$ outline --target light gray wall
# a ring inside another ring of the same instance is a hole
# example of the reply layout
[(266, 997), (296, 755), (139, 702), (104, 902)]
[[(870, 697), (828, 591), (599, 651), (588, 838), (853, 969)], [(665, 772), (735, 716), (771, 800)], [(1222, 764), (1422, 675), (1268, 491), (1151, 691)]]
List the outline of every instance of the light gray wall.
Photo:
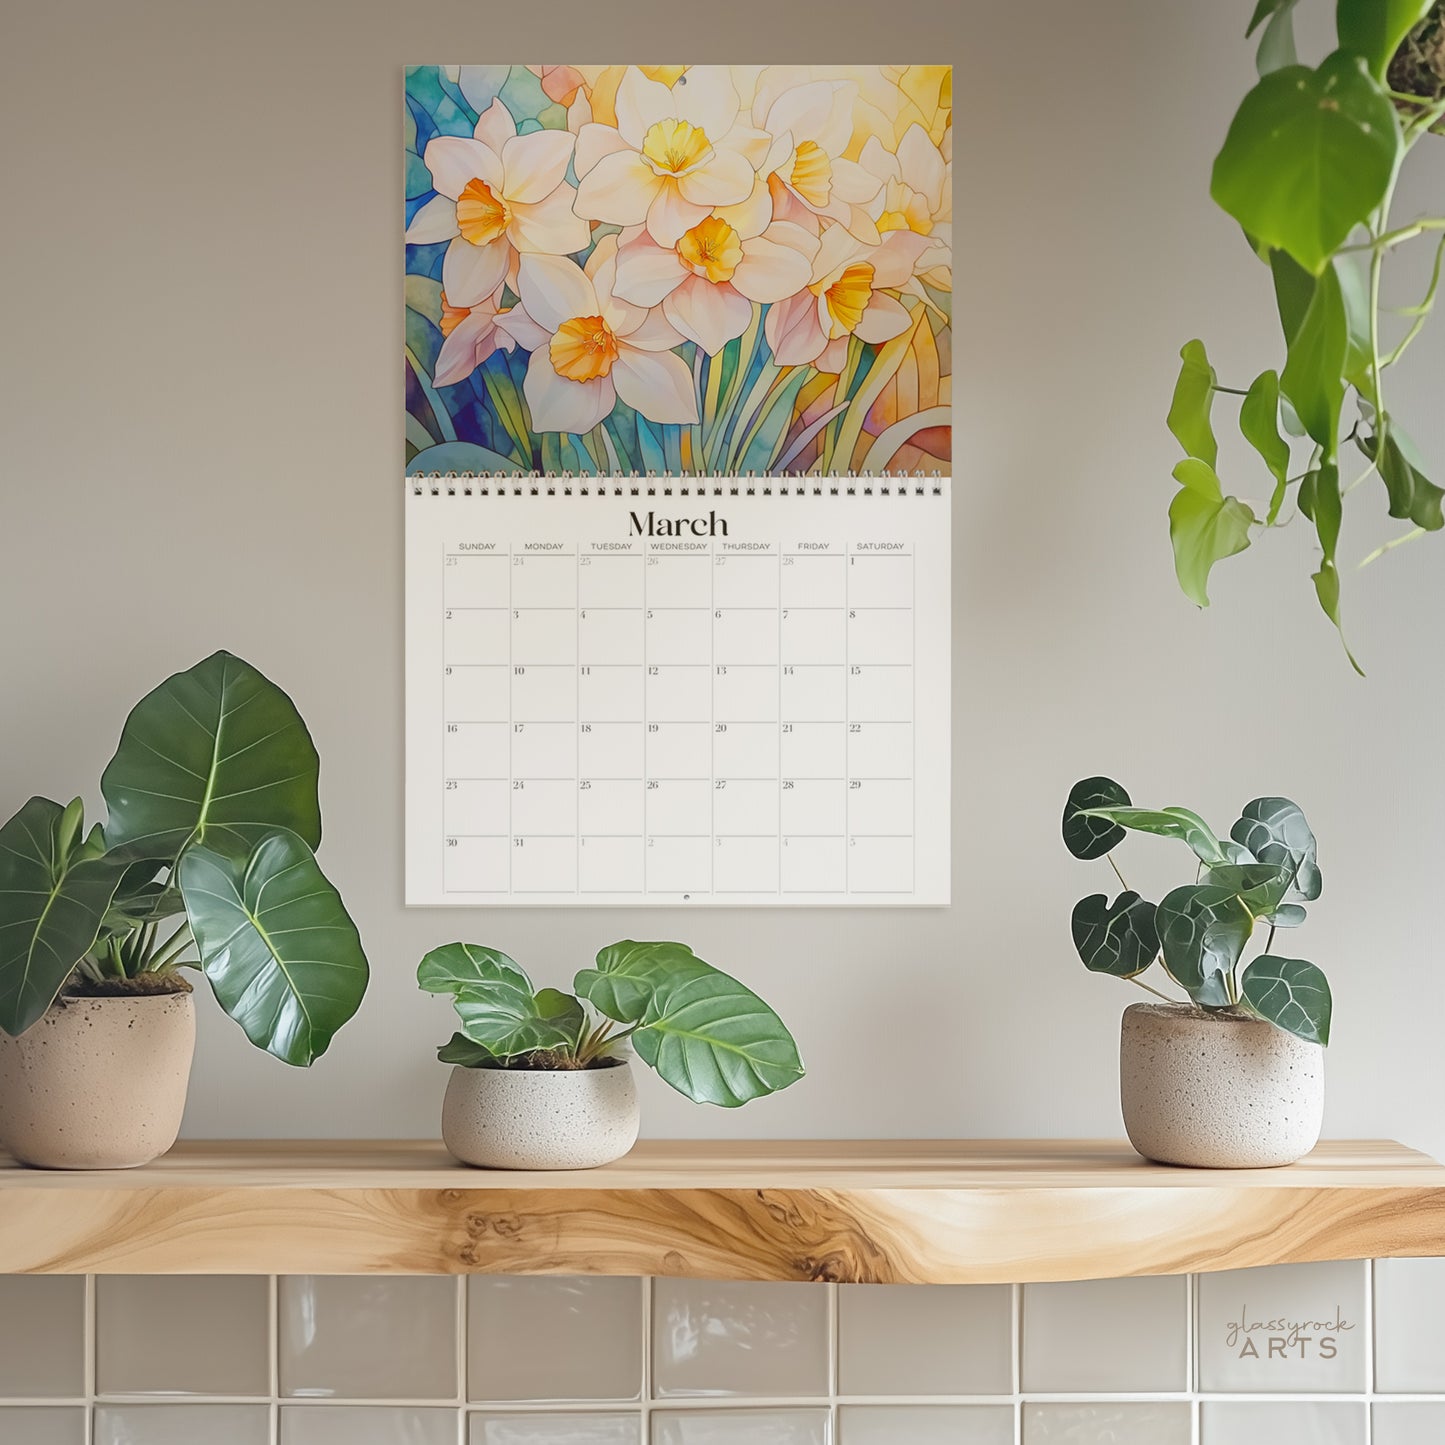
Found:
[[(1331, 972), (1337, 1001), (1328, 1132), (1387, 1134), (1445, 1153), (1439, 945), (1442, 544), (1424, 541), (1347, 583), (1351, 636), (1371, 675), (1355, 679), (1309, 599), (1310, 546), (1301, 526), (1219, 571), (1212, 612), (1198, 615), (1174, 588), (1164, 518), (1175, 451), (1162, 425), (1181, 341), (1204, 332), (1229, 379), (1279, 362), (1263, 273), (1206, 194), (1209, 161), (1252, 68), (1240, 34), (1249, 6), (1115, 1), (1021, 5), (735, 1), (723, 10), (656, 3), (257, 0), (238, 6), (55, 0), (11, 11), (0, 56), (0, 131), (4, 131), (0, 519), (0, 812), (34, 792), (91, 797), (129, 704), (168, 673), (223, 645), (248, 657), (292, 691), (323, 752), (324, 861), (357, 915), (376, 974), (364, 1011), (309, 1075), (257, 1054), (207, 999), (186, 1127), (193, 1134), (432, 1134), (445, 1075), (430, 1050), (450, 1030), (446, 1005), (416, 993), (411, 973), (422, 950), (460, 936), (495, 944), (555, 978), (618, 935), (678, 936), (762, 989), (794, 1026), (812, 1070), (804, 1084), (737, 1117), (694, 1108), (649, 1079), (645, 1123), (651, 1134), (884, 1135), (1117, 1134), (1116, 1017), (1134, 990), (1083, 974), (1068, 942), (1069, 907), (1107, 876), (1067, 858), (1056, 836), (1062, 798), (1076, 776), (1115, 773), (1143, 800), (1187, 803), (1225, 826), (1246, 797), (1277, 790), (1301, 800), (1320, 835), (1328, 890), (1297, 946)], [(876, 57), (954, 62), (957, 229), (954, 907), (927, 911), (412, 911), (403, 910), (399, 111), (402, 62), (542, 58), (845, 61)], [(1397, 387), (1423, 447), (1445, 469), (1441, 326)], [(1180, 858), (1142, 841), (1123, 855), (1145, 885), (1176, 881)], [(1358, 558), (1385, 532), (1350, 511), (1343, 556)], [(1420, 195), (1445, 193), (1445, 140)]]

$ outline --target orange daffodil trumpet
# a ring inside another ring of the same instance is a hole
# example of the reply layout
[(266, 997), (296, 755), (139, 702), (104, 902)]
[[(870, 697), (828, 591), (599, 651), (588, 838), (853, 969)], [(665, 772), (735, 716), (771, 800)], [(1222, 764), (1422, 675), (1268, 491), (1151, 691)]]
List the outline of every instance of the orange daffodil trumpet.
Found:
[(618, 398), (653, 423), (696, 423), (698, 416), (691, 369), (672, 349), (684, 341), (659, 311), (631, 303), (616, 293), (617, 239), (611, 235), (601, 238), (583, 268), (567, 258), (533, 255), (521, 258), (518, 282), (522, 305), (497, 320), (498, 328), (531, 354), (523, 388), (536, 430), (585, 433), (604, 421)]
[(520, 136), (512, 117), (500, 100), (494, 100), (475, 126), (474, 138), (439, 136), (428, 142), (423, 159), (438, 194), (418, 211), (407, 230), (406, 241), (414, 245), (448, 241), (441, 283), (451, 305), (470, 308), (494, 293), (515, 270), (516, 257), (526, 254), (566, 254), (584, 249), (590, 242), (590, 226), (574, 212), (575, 189), (565, 180), (575, 141), (566, 131), (539, 130)]

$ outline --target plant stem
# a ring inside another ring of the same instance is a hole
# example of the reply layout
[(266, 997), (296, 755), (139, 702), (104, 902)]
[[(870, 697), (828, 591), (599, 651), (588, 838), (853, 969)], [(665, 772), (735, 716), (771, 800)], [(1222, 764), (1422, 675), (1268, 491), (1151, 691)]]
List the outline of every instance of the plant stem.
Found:
[(1145, 983), (1137, 976), (1132, 976), (1126, 980), (1133, 983), (1167, 1003), (1173, 1003), (1178, 1002), (1160, 991)]
[(1221, 385), (1216, 383), (1212, 387), (1213, 392), (1243, 397), (1248, 396), (1248, 391)]
[(1129, 886), (1124, 878), (1112, 856), (1112, 852), (1107, 852), (1105, 856), (1121, 885), (1126, 891), (1130, 891)]
[(1264, 951), (1267, 953), (1271, 952), (1276, 930), (1276, 925), (1272, 923), (1269, 926), (1269, 930)]
[(1357, 564), (1357, 570), (1361, 569), (1378, 559), (1394, 548), (1422, 536), (1426, 535), (1425, 529), (1417, 526), (1410, 531), (1388, 541), (1377, 548)]
[(188, 922), (184, 922), (144, 961), (141, 971), (158, 972), (173, 965), (179, 957), (192, 942), (192, 936)]

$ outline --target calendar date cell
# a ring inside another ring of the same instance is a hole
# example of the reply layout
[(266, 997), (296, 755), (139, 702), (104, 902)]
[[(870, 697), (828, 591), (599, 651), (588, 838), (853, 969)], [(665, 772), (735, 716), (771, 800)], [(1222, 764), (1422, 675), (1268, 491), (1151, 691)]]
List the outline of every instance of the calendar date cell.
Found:
[(576, 777), (577, 724), (572, 722), (547, 722), (521, 721), (510, 724), (510, 742), (511, 776), (521, 778), (542, 778), (559, 776), (565, 771), (566, 775)]
[(716, 721), (736, 721), (777, 722), (779, 710), (779, 676), (776, 668), (771, 666), (720, 664), (713, 668), (712, 691), (712, 711)]
[(732, 893), (775, 893), (779, 887), (780, 861), (778, 848), (774, 846), (759, 846), (757, 839), (720, 836), (715, 839), (713, 854), (714, 891), (721, 895)]
[(577, 701), (577, 677), (573, 670), (565, 667), (528, 664), (518, 664), (511, 669), (511, 717), (518, 722), (566, 722), (576, 719)]
[(914, 853), (912, 837), (873, 837), (855, 836), (850, 838), (847, 853), (849, 891), (857, 896), (875, 893), (881, 895), (897, 895), (912, 892), (914, 884)]
[(911, 780), (870, 778), (851, 780), (847, 795), (849, 834), (904, 835), (912, 833), (914, 822), (914, 786)]
[(584, 554), (578, 558), (578, 604), (580, 608), (597, 607), (633, 608), (640, 611), (644, 605), (645, 559), (641, 554), (613, 553)]
[(710, 779), (712, 772), (712, 752), (713, 724), (706, 722), (649, 722), (645, 736), (645, 773), (650, 778)]
[(714, 661), (719, 664), (746, 663), (776, 665), (779, 657), (780, 643), (780, 614), (776, 609), (756, 610), (737, 608), (715, 608), (712, 617), (712, 652)]
[(644, 787), (646, 832), (651, 836), (665, 835), (672, 836), (712, 835), (712, 782), (705, 778), (697, 781), (649, 778)]
[(644, 619), (641, 609), (584, 608), (579, 609), (577, 620), (577, 646), (579, 662), (585, 664), (630, 664), (640, 666), (644, 663)]
[(775, 610), (779, 600), (779, 557), (767, 554), (723, 554), (713, 557), (712, 590), (711, 600), (713, 608), (745, 607)]
[(913, 680), (912, 667), (853, 663), (848, 672), (848, 716), (857, 721), (906, 723), (913, 721)]
[(447, 835), (495, 835), (507, 833), (510, 829), (509, 782), (505, 779), (448, 778), (444, 781), (443, 826)]
[(841, 780), (846, 776), (847, 734), (845, 723), (793, 723), (785, 721), (781, 726), (781, 776), (799, 779), (830, 779)]
[(873, 778), (909, 778), (912, 767), (913, 731), (911, 723), (855, 722), (848, 725), (848, 750), (847, 769), (850, 779)]
[(534, 664), (575, 665), (578, 655), (578, 620), (572, 609), (514, 607), (511, 616), (511, 657), (514, 664)]
[(506, 837), (467, 837), (447, 836), (443, 841), (443, 889), (450, 893), (506, 893), (510, 885), (510, 839)]
[(681, 554), (654, 554), (646, 557), (646, 605), (651, 608), (685, 608), (708, 609), (711, 604), (711, 556), (705, 551)]
[(452, 778), (506, 778), (510, 774), (509, 751), (511, 728), (510, 723), (479, 723), (463, 721), (449, 721), (443, 725), (443, 755), (445, 776)]
[(850, 556), (848, 574), (848, 605), (853, 608), (884, 607), (911, 607), (913, 600), (913, 563), (912, 556), (889, 553), (871, 553)]
[(574, 611), (577, 600), (577, 560), (569, 546), (559, 553), (518, 552), (512, 556), (510, 602), (512, 608), (558, 607)]
[(785, 608), (781, 615), (781, 660), (784, 665), (802, 663), (846, 664), (847, 659), (847, 632), (846, 613), (841, 609)]
[(784, 835), (780, 852), (781, 876), (782, 893), (845, 893), (847, 886), (846, 838)]
[(595, 778), (582, 778), (577, 786), (579, 832), (584, 838), (590, 835), (635, 835), (640, 839), (645, 831), (645, 811), (641, 777), (624, 781)]
[(645, 631), (646, 661), (650, 665), (711, 663), (712, 659), (712, 612), (707, 608), (658, 608), (650, 606), (646, 614)]
[(699, 722), (712, 717), (712, 667), (706, 663), (673, 665), (653, 663), (648, 666), (646, 674), (646, 715), (648, 722)]
[(447, 608), (443, 615), (443, 660), (451, 664), (506, 664), (510, 659), (509, 614), (506, 609), (465, 609)]
[(642, 722), (644, 713), (644, 673), (641, 667), (584, 663), (577, 670), (577, 704), (581, 720)]
[(444, 694), (445, 716), (450, 719), (504, 722), (510, 719), (510, 668), (504, 664), (480, 665), (449, 664), (444, 669)]
[(584, 893), (611, 894), (642, 894), (644, 887), (644, 837), (583, 836), (578, 843), (579, 890)]
[(784, 834), (817, 834), (841, 837), (847, 832), (847, 790), (844, 780), (822, 780), (785, 777), (779, 785), (781, 829)]
[(650, 894), (707, 894), (711, 888), (713, 839), (709, 836), (687, 837), (648, 837), (645, 848), (647, 889)]
[(750, 836), (755, 839), (774, 840), (778, 833), (780, 793), (777, 781), (719, 777), (713, 781), (712, 808), (712, 831), (718, 835)]
[(443, 598), (446, 606), (455, 608), (478, 607), (507, 607), (509, 603), (509, 555), (502, 553), (447, 555), (443, 568)]
[(781, 566), (780, 601), (783, 607), (836, 607), (840, 609), (846, 607), (847, 558), (840, 553), (805, 553), (801, 555), (783, 557)]
[(515, 894), (575, 892), (577, 884), (577, 839), (572, 836), (561, 837), (514, 834), (510, 842), (512, 890)]
[(511, 781), (511, 831), (515, 834), (576, 835), (579, 792), (575, 779), (542, 779), (519, 777)]
[(579, 777), (599, 779), (634, 779), (632, 787), (637, 790), (644, 772), (644, 727), (639, 723), (613, 723), (597, 721), (585, 721), (578, 724), (577, 765)]
[(855, 608), (850, 609), (848, 631), (849, 661), (855, 663), (911, 663), (913, 651), (913, 614), (910, 608)]

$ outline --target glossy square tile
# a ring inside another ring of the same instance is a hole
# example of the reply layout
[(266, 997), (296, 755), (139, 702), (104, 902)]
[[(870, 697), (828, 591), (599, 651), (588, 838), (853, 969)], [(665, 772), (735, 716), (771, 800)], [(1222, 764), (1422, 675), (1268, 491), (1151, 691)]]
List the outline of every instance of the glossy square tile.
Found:
[(95, 1280), (96, 1306), (97, 1390), (102, 1394), (144, 1394), (266, 1397), (269, 1393), (269, 1281), (260, 1276), (100, 1276)]
[(0, 1407), (0, 1441), (8, 1445), (85, 1445), (86, 1435), (85, 1410), (78, 1408)]
[(653, 1412), (651, 1445), (830, 1445), (829, 1416), (827, 1410), (797, 1409), (732, 1409)]
[(84, 1391), (85, 1320), (85, 1280), (78, 1276), (34, 1276), (0, 1275), (0, 1396), (39, 1398), (80, 1397)]
[(1023, 1412), (1023, 1445), (1190, 1445), (1192, 1433), (1191, 1406), (1183, 1402), (1101, 1402), (1070, 1404), (1025, 1404)]
[(279, 1318), (280, 1380), (282, 1395), (368, 1399), (443, 1400), (457, 1397), (456, 1280), (440, 1276), (296, 1276), (280, 1279)]
[(468, 1390), (472, 1401), (574, 1401), (636, 1400), (641, 1393), (643, 1354), (643, 1297), (641, 1280), (625, 1278), (473, 1276), (468, 1282)]
[(1367, 1365), (1366, 1263), (1352, 1262), (1290, 1265), (1207, 1274), (1198, 1279), (1198, 1333), (1199, 1387), (1203, 1392), (1315, 1393), (1364, 1391)]
[(829, 1387), (829, 1305), (827, 1289), (811, 1284), (758, 1284), (659, 1279), (654, 1283), (652, 1332), (655, 1392), (657, 1396), (742, 1395), (768, 1398), (825, 1395)]
[(899, 1406), (846, 1406), (839, 1410), (838, 1445), (1014, 1445), (1014, 1408), (1010, 1405), (944, 1406)]
[(1188, 1385), (1186, 1280), (1183, 1276), (1026, 1285), (1022, 1294), (1022, 1389), (1032, 1393), (1113, 1393), (1183, 1391)]
[(95, 1419), (94, 1445), (268, 1445), (270, 1438), (269, 1406), (263, 1405), (203, 1405), (177, 1403), (169, 1404), (128, 1404), (97, 1407)]
[(854, 1285), (839, 1288), (839, 1393), (846, 1395), (1008, 1394), (1012, 1392), (1012, 1290), (1007, 1286)]
[(469, 1445), (642, 1445), (642, 1424), (640, 1414), (617, 1413), (509, 1414), (487, 1412), (471, 1415)]
[(284, 1407), (280, 1413), (280, 1445), (455, 1445), (457, 1438), (457, 1413), (455, 1409), (419, 1407), (350, 1406), (316, 1405)]
[(1365, 1445), (1367, 1436), (1366, 1407), (1360, 1402), (1244, 1402), (1206, 1401), (1201, 1407), (1201, 1445)]
[(1372, 1408), (1372, 1445), (1438, 1445), (1445, 1440), (1445, 1401), (1430, 1402), (1376, 1402)]
[(1376, 1391), (1420, 1393), (1445, 1392), (1445, 1275), (1445, 1259), (1378, 1260), (1375, 1266), (1375, 1311)]

